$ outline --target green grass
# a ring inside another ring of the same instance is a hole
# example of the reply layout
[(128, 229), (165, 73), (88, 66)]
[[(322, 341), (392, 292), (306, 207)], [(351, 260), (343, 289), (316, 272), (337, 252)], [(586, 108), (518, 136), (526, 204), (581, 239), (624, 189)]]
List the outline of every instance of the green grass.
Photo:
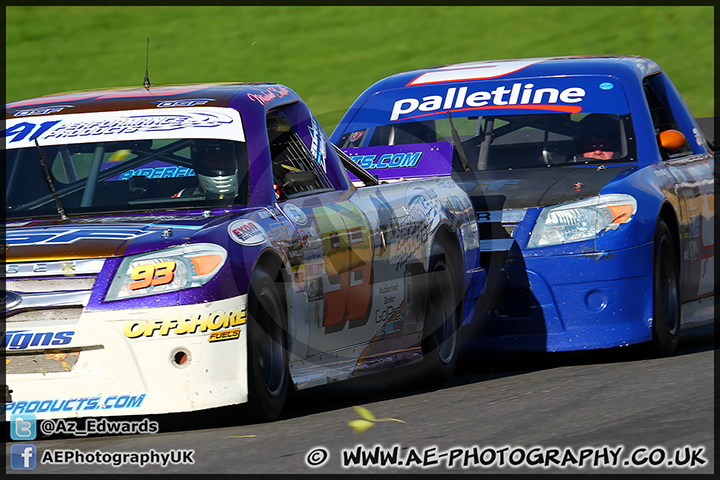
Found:
[(372, 83), (395, 72), (433, 65), (468, 61), (576, 54), (632, 54), (650, 57), (668, 72), (696, 117), (714, 116), (714, 38), (713, 7), (707, 6), (570, 6), (469, 6), (377, 7), (333, 6), (139, 7), (117, 6), (32, 7), (6, 6), (6, 99), (10, 101), (67, 91), (142, 85), (145, 71), (147, 37), (150, 38), (149, 75), (152, 85), (223, 81), (272, 81), (288, 85), (305, 99), (329, 134), (353, 99)]

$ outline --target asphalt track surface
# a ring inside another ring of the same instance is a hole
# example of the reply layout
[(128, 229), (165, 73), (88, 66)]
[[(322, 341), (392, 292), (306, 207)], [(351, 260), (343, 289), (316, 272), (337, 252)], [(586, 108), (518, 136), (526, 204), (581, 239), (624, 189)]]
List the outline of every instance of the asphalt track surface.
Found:
[[(160, 433), (140, 435), (95, 435), (83, 438), (66, 435), (40, 436), (34, 443), (39, 457), (75, 452), (104, 454), (166, 452), (184, 450), (192, 464), (136, 465), (38, 463), (36, 470), (10, 470), (10, 442), (6, 446), (7, 472), (14, 474), (58, 473), (277, 474), (308, 473), (335, 474), (454, 473), (625, 473), (644, 474), (667, 473), (714, 473), (715, 448), (714, 379), (714, 326), (684, 332), (677, 354), (667, 358), (650, 358), (634, 347), (582, 353), (481, 357), (464, 357), (456, 374), (446, 387), (429, 391), (374, 378), (345, 382), (295, 393), (281, 420), (264, 424), (249, 423), (241, 418), (242, 408), (225, 408), (197, 413), (151, 416), (149, 420), (158, 423)], [(348, 423), (362, 418), (353, 406), (363, 406), (377, 419), (363, 433), (355, 433)], [(376, 460), (354, 456), (360, 451), (372, 453), (377, 449), (387, 453), (385, 468)]]

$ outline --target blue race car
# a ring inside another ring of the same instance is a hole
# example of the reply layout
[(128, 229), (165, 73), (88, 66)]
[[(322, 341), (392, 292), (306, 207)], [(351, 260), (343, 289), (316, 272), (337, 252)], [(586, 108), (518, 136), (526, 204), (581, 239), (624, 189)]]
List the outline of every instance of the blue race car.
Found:
[(443, 66), (399, 73), (374, 83), (352, 104), (330, 138), (356, 162), (384, 181), (449, 174), (472, 198), (480, 233), (480, 264), (487, 272), (486, 290), (475, 306), (474, 315), (483, 319), (470, 342), (485, 351), (563, 351), (601, 348), (648, 342), (658, 354), (669, 354), (677, 345), (680, 329), (712, 322), (714, 285), (718, 275), (714, 270), (714, 151), (671, 81), (655, 62), (638, 56), (579, 56), (478, 62)]
[(469, 198), (448, 178), (379, 186), (372, 176), (348, 165), (370, 185), (354, 188), (339, 155), (302, 99), (288, 87), (268, 82), (177, 86), (93, 91), (36, 98), (5, 105), (5, 284), (6, 330), (2, 332), (6, 363), (6, 414), (28, 413), (40, 418), (154, 414), (197, 410), (249, 402), (262, 420), (279, 416), (288, 392), (415, 363), (427, 379), (441, 384), (451, 376), (458, 357), (458, 330), (469, 312), (460, 305), (470, 284), (479, 294), (483, 272), (477, 268), (478, 236)]

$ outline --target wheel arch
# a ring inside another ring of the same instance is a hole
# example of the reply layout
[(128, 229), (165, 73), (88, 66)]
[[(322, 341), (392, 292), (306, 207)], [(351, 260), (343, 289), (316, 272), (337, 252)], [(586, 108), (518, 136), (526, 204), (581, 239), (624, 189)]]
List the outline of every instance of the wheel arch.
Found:
[[(648, 352), (654, 355), (666, 356), (673, 353), (678, 343), (682, 317), (680, 287), (682, 275), (681, 268), (681, 248), (679, 244), (679, 227), (675, 213), (669, 206), (664, 205), (656, 221), (656, 225), (653, 235), (653, 302), (652, 341), (648, 343)], [(672, 250), (662, 248), (669, 243)]]
[(671, 233), (675, 247), (675, 252), (677, 259), (677, 264), (680, 271), (680, 275), (682, 278), (682, 264), (680, 254), (681, 250), (680, 235), (680, 226), (675, 209), (673, 207), (669, 202), (665, 201), (661, 206), (658, 215), (658, 220), (663, 220), (668, 227)]
[[(273, 250), (267, 249), (260, 254), (253, 267), (253, 272), (257, 269), (263, 269), (274, 280), (276, 284), (280, 284), (283, 288), (277, 288), (285, 308), (285, 315), (283, 328), (285, 335), (286, 344), (290, 347), (291, 343), (290, 326), (290, 320), (291, 314), (294, 310), (291, 305), (292, 299), (292, 290), (290, 276), (285, 264), (282, 259), (279, 253)], [(249, 277), (252, 278), (252, 271)], [(248, 284), (248, 292), (250, 287)]]
[(286, 286), (290, 281), (289, 275), (281, 257), (278, 253), (272, 250), (264, 250), (255, 262), (253, 269), (262, 268), (277, 282), (283, 282)]

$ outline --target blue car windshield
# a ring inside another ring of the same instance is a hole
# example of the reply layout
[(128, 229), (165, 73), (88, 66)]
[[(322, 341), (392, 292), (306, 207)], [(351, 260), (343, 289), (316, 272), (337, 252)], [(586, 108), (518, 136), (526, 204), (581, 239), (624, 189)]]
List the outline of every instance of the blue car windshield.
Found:
[(47, 166), (55, 191), (65, 213), (97, 213), (199, 208), (213, 206), (246, 204), (248, 196), (247, 177), (248, 166), (246, 143), (237, 141), (206, 139), (174, 139), (170, 138), (110, 142), (78, 143), (19, 148), (6, 151), (5, 183), (6, 218), (54, 216), (58, 215), (56, 202), (43, 172), (43, 162)]
[(453, 145), (453, 171), (464, 171), (462, 163), (466, 161), (471, 171), (543, 167), (573, 164), (591, 164), (605, 162), (635, 162), (637, 157), (631, 119), (629, 114), (624, 115), (604, 113), (554, 113), (510, 115), (462, 116), (463, 112), (454, 112), (452, 116), (435, 116), (428, 120), (397, 122), (358, 131), (346, 131), (338, 142), (339, 148), (372, 147), (445, 142)]

